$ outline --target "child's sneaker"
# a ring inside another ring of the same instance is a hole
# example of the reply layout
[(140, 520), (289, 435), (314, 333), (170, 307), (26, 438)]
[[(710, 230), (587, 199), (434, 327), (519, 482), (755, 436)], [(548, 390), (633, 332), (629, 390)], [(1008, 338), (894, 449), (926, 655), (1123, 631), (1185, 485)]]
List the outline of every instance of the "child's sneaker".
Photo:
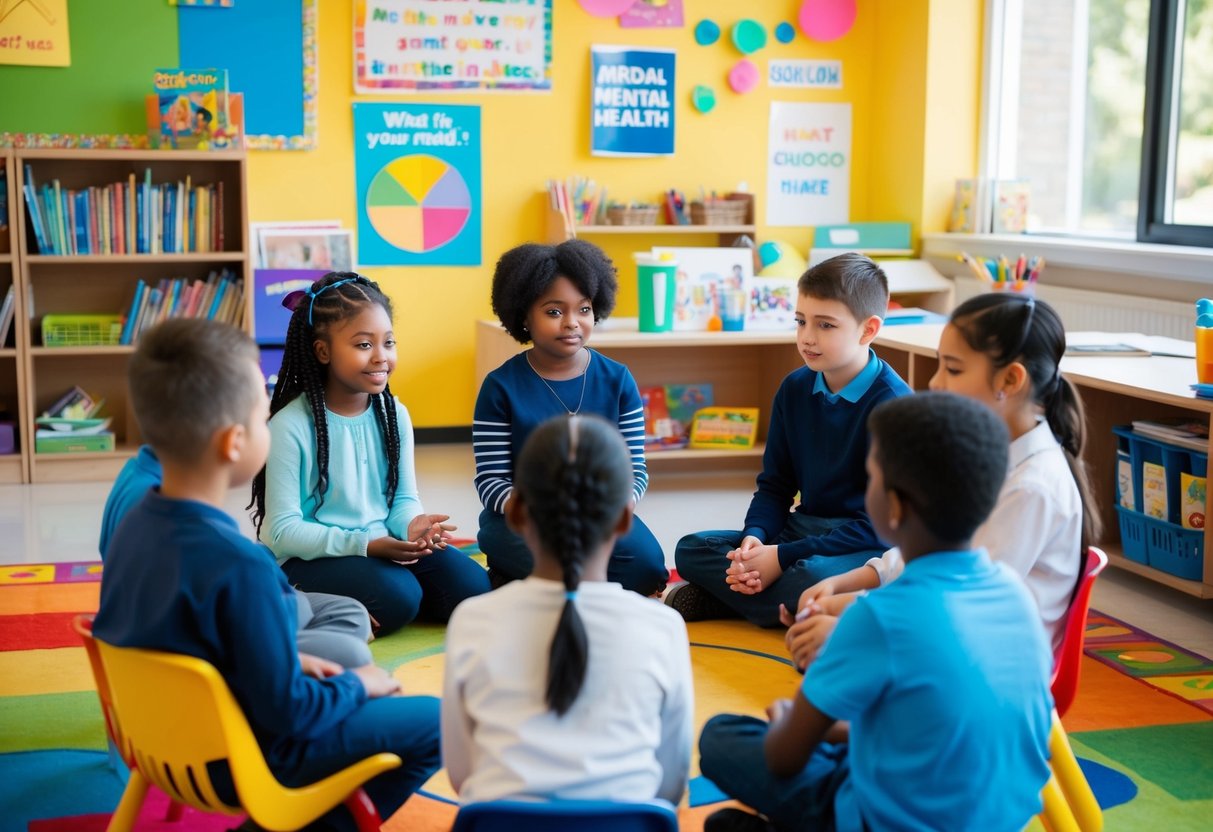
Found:
[(686, 622), (735, 617), (735, 613), (726, 605), (701, 587), (690, 583), (681, 583), (670, 587), (665, 594), (664, 603), (677, 611)]
[(760, 816), (735, 808), (726, 808), (717, 811), (708, 816), (704, 823), (704, 832), (772, 832), (776, 828)]

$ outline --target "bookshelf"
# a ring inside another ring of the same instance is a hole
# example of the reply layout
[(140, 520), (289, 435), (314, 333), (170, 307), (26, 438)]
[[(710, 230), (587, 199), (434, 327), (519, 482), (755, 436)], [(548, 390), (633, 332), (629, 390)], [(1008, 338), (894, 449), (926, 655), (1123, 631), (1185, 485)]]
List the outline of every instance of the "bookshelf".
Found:
[(0, 229), (0, 303), (2, 303), (10, 288), (14, 287), (14, 307), (13, 324), (0, 348), (0, 414), (0, 420), (14, 422), (16, 444), (15, 453), (0, 455), (0, 485), (28, 482), (28, 465), (25, 432), (20, 428), (24, 411), (25, 368), (17, 346), (23, 343), (24, 324), (17, 259), (14, 255), (17, 217), (20, 211), (20, 204), (16, 200), (14, 155), (12, 150), (0, 148), (0, 187), (3, 191), (8, 209), (8, 224)]
[(711, 236), (716, 238), (714, 245), (721, 247), (731, 247), (738, 236), (747, 235), (754, 239), (756, 232), (754, 221), (754, 204), (751, 199), (746, 223), (737, 225), (575, 225), (559, 211), (552, 208), (545, 195), (543, 204), (544, 216), (545, 240), (550, 244), (557, 244), (566, 240), (582, 236), (696, 236)]
[[(153, 184), (187, 179), (196, 185), (223, 184), (222, 224), (224, 236), (222, 250), (208, 252), (53, 255), (39, 253), (23, 195), (16, 205), (13, 272), (23, 299), (14, 359), (21, 375), (21, 435), (34, 437), (34, 419), (71, 387), (78, 385), (94, 397), (104, 397), (115, 440), (115, 451), (82, 453), (35, 453), (32, 440), (23, 444), (27, 482), (69, 482), (110, 479), (137, 450), (142, 439), (128, 399), (126, 373), (132, 345), (80, 346), (43, 346), (42, 322), (47, 314), (126, 314), (140, 280), (152, 287), (165, 278), (205, 279), (211, 272), (227, 268), (245, 281), (241, 301), (245, 329), (251, 327), (252, 277), (247, 234), (246, 160), (243, 151), (16, 150), (10, 154), (15, 193), (22, 195), (27, 169), (38, 186), (58, 179), (63, 189), (80, 189), (126, 181), (132, 173), (140, 183), (150, 168)], [(4, 356), (0, 352), (0, 397), (3, 393)]]

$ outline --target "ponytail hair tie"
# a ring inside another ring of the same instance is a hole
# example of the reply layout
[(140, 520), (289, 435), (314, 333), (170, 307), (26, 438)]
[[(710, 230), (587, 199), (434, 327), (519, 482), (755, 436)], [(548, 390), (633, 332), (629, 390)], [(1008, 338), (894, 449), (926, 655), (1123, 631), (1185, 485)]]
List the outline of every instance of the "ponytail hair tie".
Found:
[(566, 600), (571, 602), (575, 600), (578, 594), (577, 590), (567, 590), (565, 594)]

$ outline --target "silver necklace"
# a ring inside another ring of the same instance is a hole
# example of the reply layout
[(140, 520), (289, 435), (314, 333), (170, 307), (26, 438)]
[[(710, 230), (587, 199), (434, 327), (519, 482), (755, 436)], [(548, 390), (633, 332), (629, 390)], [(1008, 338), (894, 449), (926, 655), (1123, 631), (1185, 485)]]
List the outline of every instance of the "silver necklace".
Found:
[(589, 366), (592, 356), (592, 352), (585, 348), (586, 360), (581, 372), (582, 383), (580, 396), (575, 410), (570, 410), (560, 396), (544, 377), (540, 374), (531, 361), (529, 350), (526, 355), (528, 365), (539, 379), (570, 416), (578, 415), (583, 405)]

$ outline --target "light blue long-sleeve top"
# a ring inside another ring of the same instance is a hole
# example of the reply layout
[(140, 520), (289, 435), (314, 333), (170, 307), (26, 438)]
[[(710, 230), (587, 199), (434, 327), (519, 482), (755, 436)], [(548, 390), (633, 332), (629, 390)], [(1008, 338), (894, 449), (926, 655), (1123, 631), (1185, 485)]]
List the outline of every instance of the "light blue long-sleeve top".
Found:
[(408, 523), (424, 511), (418, 493), (415, 476), (413, 430), (407, 410), (395, 400), (401, 446), (398, 479), (394, 502), (389, 511), (386, 493), (387, 451), (381, 430), (371, 407), (357, 417), (346, 417), (326, 410), (329, 437), (328, 488), (321, 505), (317, 493), (318, 477), (316, 430), (306, 395), (301, 395), (273, 416), (270, 422), (271, 448), (266, 470), (266, 512), (261, 538), (281, 563), (291, 558), (311, 559), (336, 556), (366, 556), (368, 542), (386, 535), (406, 540)]

